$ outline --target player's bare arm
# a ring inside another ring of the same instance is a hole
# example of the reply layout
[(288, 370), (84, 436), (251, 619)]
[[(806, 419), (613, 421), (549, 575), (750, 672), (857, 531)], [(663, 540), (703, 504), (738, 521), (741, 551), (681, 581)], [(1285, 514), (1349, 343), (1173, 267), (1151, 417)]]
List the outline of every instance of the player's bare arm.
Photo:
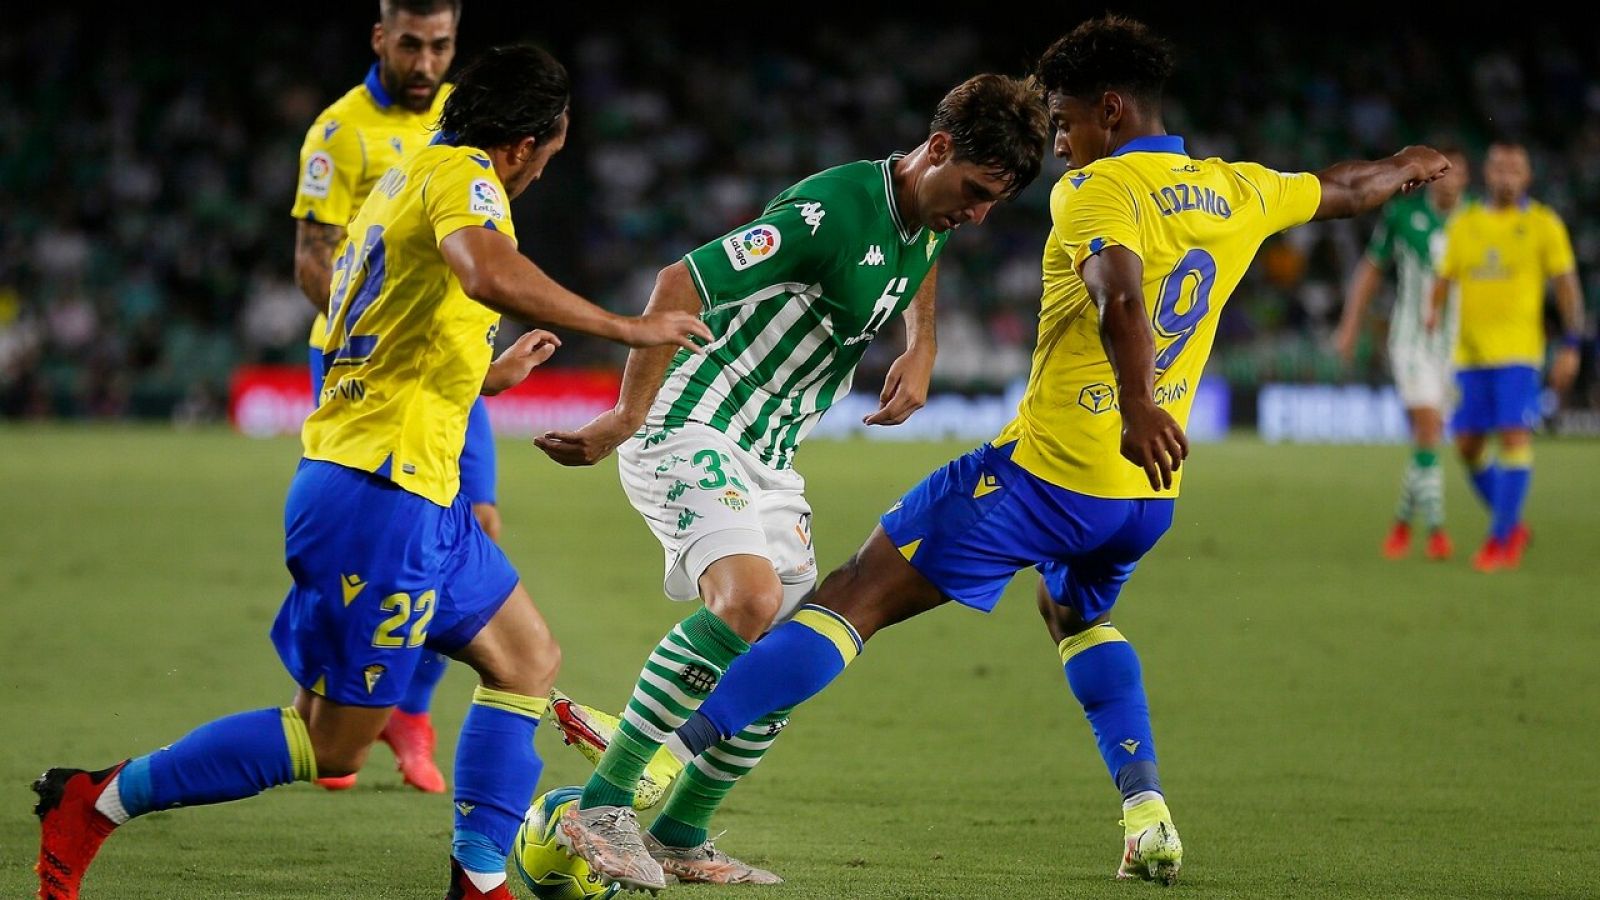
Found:
[(904, 313), (906, 328), (907, 349), (889, 368), (880, 397), (880, 409), (864, 418), (864, 424), (889, 426), (901, 424), (926, 404), (937, 350), (935, 301), (938, 266), (936, 262)]
[(1383, 160), (1342, 162), (1316, 173), (1322, 187), (1322, 198), (1313, 220), (1320, 220), (1355, 216), (1377, 208), (1398, 193), (1408, 192), (1440, 178), (1450, 167), (1450, 161), (1436, 150), (1423, 146), (1410, 146)]
[(533, 369), (548, 360), (561, 343), (560, 339), (550, 332), (540, 329), (534, 329), (524, 334), (492, 362), (480, 393), (491, 396), (517, 385), (527, 378)]
[(1153, 490), (1171, 489), (1173, 472), (1179, 469), (1189, 450), (1186, 435), (1171, 415), (1157, 405), (1153, 395), (1155, 346), (1151, 322), (1146, 310), (1142, 282), (1143, 263), (1138, 255), (1123, 247), (1112, 246), (1090, 257), (1082, 266), (1081, 276), (1100, 313), (1101, 337), (1117, 379), (1123, 425), (1121, 454), (1145, 472)]
[(1369, 257), (1363, 256), (1352, 278), (1339, 324), (1333, 337), (1334, 349), (1346, 364), (1352, 359), (1363, 316), (1368, 305), (1380, 286), (1382, 272)]
[[(603, 459), (641, 427), (661, 388), (665, 374), (677, 350), (672, 346), (633, 349), (626, 362), (618, 404), (575, 432), (549, 432), (535, 439), (535, 444), (553, 460), (563, 465), (574, 466), (592, 465)], [(702, 303), (685, 263), (680, 260), (660, 271), (645, 315), (670, 313), (698, 316)]]
[(558, 284), (519, 251), (507, 236), (486, 228), (473, 226), (459, 229), (442, 240), (440, 249), (467, 296), (499, 312), (536, 325), (567, 328), (637, 347), (667, 345), (697, 350), (696, 338), (711, 340), (710, 331), (696, 315), (680, 311), (647, 312), (639, 317), (624, 317), (603, 309)]
[(1579, 347), (1583, 332), (1583, 302), (1580, 283), (1575, 270), (1553, 277), (1552, 283), (1563, 326), (1563, 341), (1552, 361), (1550, 372), (1550, 384), (1557, 394), (1564, 394), (1571, 386), (1578, 372), (1580, 361)]
[(1443, 312), (1454, 284), (1452, 280), (1438, 275), (1434, 280), (1430, 292), (1427, 304), (1424, 324), (1426, 329), (1431, 332), (1437, 328), (1442, 318)]
[(326, 313), (330, 297), (332, 258), (335, 250), (347, 233), (343, 226), (298, 219), (296, 229), (294, 272), (296, 282), (303, 294), (318, 313)]

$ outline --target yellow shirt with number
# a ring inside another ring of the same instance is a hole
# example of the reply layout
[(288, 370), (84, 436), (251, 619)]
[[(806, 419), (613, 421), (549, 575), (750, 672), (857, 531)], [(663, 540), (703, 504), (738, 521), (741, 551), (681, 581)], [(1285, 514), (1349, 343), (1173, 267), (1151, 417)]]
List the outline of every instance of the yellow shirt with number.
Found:
[(468, 297), (439, 249), (440, 242), (461, 228), (480, 227), (498, 231), (515, 241), (505, 190), (486, 154), (474, 148), (436, 144), (412, 154), (378, 180), (353, 222), (335, 260), (328, 329), (322, 340), (327, 374), (317, 407), (303, 426), (304, 456), (379, 474), (404, 489), (447, 507), (459, 491), (459, 465), (470, 408), (478, 397), (490, 363), (499, 315)]
[(1052, 229), (1043, 255), (1043, 285), (1038, 342), (1027, 387), (1016, 417), (993, 442), (998, 446), (1015, 443), (1012, 459), (1031, 474), (1070, 490), (1106, 499), (1177, 496), (1181, 469), (1166, 492), (1151, 489), (1145, 473), (1120, 455), (1122, 425), (1116, 378), (1101, 339), (1099, 313), (1079, 273), (1086, 260), (1109, 247), (1124, 247), (1142, 259), (1145, 305), (1155, 336), (1155, 402), (1185, 426), (1223, 307), (1267, 236), (1310, 220), (1321, 202), (1321, 184), (1314, 174), (1283, 174), (1257, 164), (1190, 159), (1179, 136), (1135, 139), (1111, 156), (1066, 173), (1051, 191)]

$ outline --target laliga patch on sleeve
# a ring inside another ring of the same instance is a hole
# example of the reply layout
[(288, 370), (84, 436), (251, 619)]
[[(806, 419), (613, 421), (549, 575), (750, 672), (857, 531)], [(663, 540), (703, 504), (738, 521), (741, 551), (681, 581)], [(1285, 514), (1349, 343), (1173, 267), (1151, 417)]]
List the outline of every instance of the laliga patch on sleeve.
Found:
[(475, 215), (485, 215), (498, 220), (503, 220), (507, 218), (500, 190), (494, 183), (487, 179), (478, 179), (472, 183), (469, 190), (470, 198), (470, 211)]
[(303, 175), (301, 190), (307, 196), (320, 199), (328, 196), (334, 170), (332, 158), (328, 153), (319, 150), (308, 157)]
[(772, 225), (757, 225), (748, 229), (731, 235), (723, 241), (723, 248), (734, 270), (744, 270), (767, 260), (777, 253), (781, 245), (781, 233)]

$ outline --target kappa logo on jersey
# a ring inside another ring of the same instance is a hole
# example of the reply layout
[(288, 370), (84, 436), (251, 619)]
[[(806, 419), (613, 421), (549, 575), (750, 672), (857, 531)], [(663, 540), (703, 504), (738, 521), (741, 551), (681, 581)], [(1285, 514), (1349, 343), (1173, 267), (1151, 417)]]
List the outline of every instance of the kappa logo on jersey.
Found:
[(810, 229), (814, 237), (826, 213), (821, 203), (817, 202), (802, 202), (795, 205), (799, 208), (805, 223)]
[(781, 234), (776, 228), (765, 225), (758, 225), (743, 232), (726, 238), (722, 243), (731, 265), (737, 271), (745, 270), (770, 258), (777, 253), (781, 245)]
[(885, 257), (881, 249), (880, 245), (871, 245), (864, 256), (858, 263), (859, 266), (880, 266), (885, 264)]
[(334, 167), (331, 156), (325, 152), (319, 151), (312, 154), (307, 160), (302, 185), (302, 192), (308, 196), (319, 198), (327, 198), (330, 189)]
[(471, 204), (470, 209), (473, 214), (490, 216), (495, 219), (505, 219), (506, 216), (499, 189), (490, 181), (486, 179), (478, 179), (472, 183), (470, 190)]

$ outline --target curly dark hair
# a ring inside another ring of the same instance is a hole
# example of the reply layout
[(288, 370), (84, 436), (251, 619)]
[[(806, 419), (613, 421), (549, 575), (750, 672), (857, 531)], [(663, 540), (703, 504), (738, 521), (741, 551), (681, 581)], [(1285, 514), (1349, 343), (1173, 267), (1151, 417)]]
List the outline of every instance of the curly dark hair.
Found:
[(1174, 69), (1173, 46), (1141, 22), (1124, 16), (1109, 14), (1083, 22), (1045, 51), (1036, 67), (1035, 77), (1044, 90), (1086, 100), (1094, 100), (1107, 91), (1114, 90), (1127, 93), (1141, 101), (1159, 104), (1165, 83)]
[(570, 81), (566, 68), (549, 53), (533, 45), (523, 44), (492, 48), (480, 54), (461, 71), (444, 106), (439, 123), (440, 131), (451, 136), (455, 143), (481, 148), (504, 146), (530, 136), (542, 142), (559, 131), (570, 101)]
[(971, 78), (949, 91), (938, 105), (930, 126), (930, 132), (944, 131), (951, 135), (957, 160), (969, 161), (1003, 176), (1007, 183), (1006, 197), (1015, 197), (1039, 174), (1044, 146), (1051, 127), (1047, 110), (1039, 93), (1026, 81), (987, 72)]

